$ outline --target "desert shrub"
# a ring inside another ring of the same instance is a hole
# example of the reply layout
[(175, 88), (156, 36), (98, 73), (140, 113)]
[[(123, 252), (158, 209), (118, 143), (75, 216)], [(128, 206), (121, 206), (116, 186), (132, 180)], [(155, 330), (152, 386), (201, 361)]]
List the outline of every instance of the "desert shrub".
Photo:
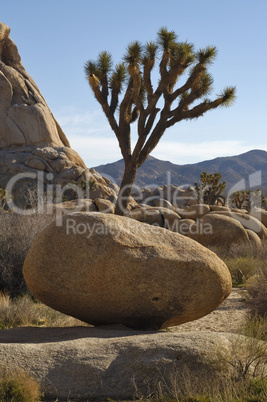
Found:
[(177, 369), (174, 367), (173, 373), (167, 378), (163, 377), (162, 381), (158, 384), (158, 389), (153, 396), (141, 399), (145, 401), (172, 402), (176, 401), (183, 402), (187, 401), (204, 402), (241, 402), (250, 401), (265, 402), (267, 398), (267, 335), (266, 330), (267, 326), (267, 322), (260, 317), (254, 317), (254, 319), (248, 318), (246, 323), (240, 330), (240, 334), (230, 335), (227, 342), (218, 342), (216, 348), (212, 350), (208, 358), (210, 370), (206, 371), (199, 370), (193, 374), (184, 366), (183, 373), (181, 373), (181, 368)]
[(240, 333), (243, 335), (267, 342), (267, 321), (266, 317), (262, 317), (258, 315), (251, 316), (249, 313), (244, 323), (240, 329)]
[(233, 245), (230, 249), (226, 249), (222, 247), (210, 247), (211, 251), (215, 252), (226, 264), (231, 274), (233, 283), (234, 286), (245, 285), (252, 277), (256, 278), (261, 271), (267, 271), (267, 243), (265, 240), (261, 249), (257, 249), (253, 247), (249, 247), (246, 245)]
[(248, 248), (248, 245), (244, 244), (235, 244), (231, 247), (229, 251), (226, 250), (226, 255), (228, 252), (228, 255), (232, 258), (243, 256), (244, 256), (265, 260), (267, 259), (267, 242), (265, 239), (262, 243), (262, 247), (259, 249), (252, 246)]
[(243, 190), (235, 192), (231, 195), (230, 199), (233, 207), (240, 209), (246, 209), (247, 211), (251, 211), (251, 209), (259, 207), (264, 207), (267, 203), (266, 197), (264, 195), (260, 189), (258, 189), (254, 191), (252, 190)]
[(267, 261), (266, 264), (265, 269), (261, 269), (254, 281), (252, 281), (248, 287), (248, 297), (247, 301), (250, 311), (251, 316), (259, 315), (267, 320)]
[(230, 258), (232, 259), (240, 257), (254, 258), (260, 260), (266, 260), (267, 258), (267, 242), (266, 240), (262, 242), (262, 248), (259, 249), (254, 247), (247, 244), (238, 244), (236, 243), (234, 244), (229, 248), (222, 247), (218, 246), (214, 246), (208, 248), (215, 253), (222, 259)]
[(22, 215), (0, 209), (0, 287), (0, 291), (7, 291), (11, 296), (15, 296), (24, 293), (27, 289), (22, 273), (23, 264), (28, 251), (33, 241), (39, 232), (52, 220), (52, 216), (43, 214), (27, 215)]
[(237, 286), (245, 284), (249, 278), (253, 277), (257, 273), (259, 268), (263, 263), (261, 259), (250, 257), (246, 257), (242, 257), (231, 258), (227, 257), (223, 259), (229, 270), (232, 278), (233, 286)]
[[(221, 370), (222, 373), (227, 373), (234, 382), (242, 381), (244, 386), (250, 385), (252, 381), (258, 380), (259, 381), (265, 381), (267, 378), (267, 342), (262, 340), (262, 327), (254, 321), (242, 331), (238, 335), (234, 335), (229, 338), (229, 343), (226, 348), (225, 345), (217, 345), (217, 350), (211, 363), (217, 370)], [(246, 336), (242, 334), (246, 332)]]
[(35, 402), (40, 401), (42, 395), (41, 393), (40, 386), (36, 380), (25, 372), (21, 370), (17, 370), (16, 372), (12, 372), (4, 370), (0, 370), (0, 402)]

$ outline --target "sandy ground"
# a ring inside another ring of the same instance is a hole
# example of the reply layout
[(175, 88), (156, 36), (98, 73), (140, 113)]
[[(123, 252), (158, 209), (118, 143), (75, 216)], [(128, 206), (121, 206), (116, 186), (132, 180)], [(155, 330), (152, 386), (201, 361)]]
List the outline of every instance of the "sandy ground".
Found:
[(245, 302), (245, 298), (246, 290), (243, 289), (233, 288), (232, 292), (226, 300), (214, 311), (206, 316), (195, 321), (183, 324), (179, 326), (175, 326), (168, 329), (168, 331), (176, 332), (193, 331), (203, 331), (226, 332), (237, 332), (244, 321), (247, 311), (247, 307)]

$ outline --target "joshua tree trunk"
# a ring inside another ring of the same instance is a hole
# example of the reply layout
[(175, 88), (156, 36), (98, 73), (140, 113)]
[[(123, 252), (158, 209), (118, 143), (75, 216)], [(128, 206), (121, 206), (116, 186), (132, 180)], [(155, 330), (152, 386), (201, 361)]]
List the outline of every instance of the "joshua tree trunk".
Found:
[(129, 198), (131, 195), (132, 187), (136, 176), (137, 170), (137, 164), (132, 161), (125, 163), (125, 169), (119, 192), (115, 210), (115, 213), (119, 215), (123, 215), (126, 209), (128, 204)]

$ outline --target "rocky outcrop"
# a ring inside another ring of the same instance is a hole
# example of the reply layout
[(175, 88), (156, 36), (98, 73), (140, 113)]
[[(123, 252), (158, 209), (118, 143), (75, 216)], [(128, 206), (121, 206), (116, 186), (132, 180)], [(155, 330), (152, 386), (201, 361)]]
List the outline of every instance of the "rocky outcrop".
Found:
[(133, 198), (140, 204), (144, 204), (152, 206), (157, 206), (166, 207), (171, 209), (178, 206), (181, 207), (189, 206), (197, 203), (195, 192), (194, 190), (189, 188), (185, 189), (172, 185), (165, 185), (152, 189), (148, 188), (142, 189), (137, 192), (133, 194)]
[(90, 190), (90, 194), (74, 194), (76, 189), (69, 190), (65, 187), (65, 193), (58, 194), (56, 203), (82, 195), (93, 199), (100, 198), (116, 201), (117, 188), (93, 169), (87, 169), (81, 157), (72, 149), (64, 133), (52, 113), (34, 81), (29, 75), (22, 64), (18, 49), (10, 36), (10, 27), (0, 22), (0, 158), (0, 188), (7, 188), (9, 198), (13, 197), (15, 206), (23, 207), (28, 206), (27, 194), (31, 189), (35, 192), (37, 187), (46, 193), (48, 188), (55, 193), (61, 187), (74, 184), (82, 190)]
[[(199, 331), (174, 333), (169, 332), (147, 333), (118, 328), (103, 329), (83, 327), (61, 328), (28, 328), (24, 327), (7, 330), (0, 332), (0, 346), (1, 362), (7, 369), (14, 371), (19, 368), (27, 371), (41, 384), (44, 391), (46, 400), (94, 400), (103, 401), (109, 398), (116, 400), (136, 400), (141, 394), (145, 398), (157, 393), (160, 387), (164, 395), (175, 394), (175, 389), (186, 388), (190, 379), (194, 384), (198, 381), (211, 381), (217, 378), (224, 379), (221, 365), (216, 367), (216, 355), (219, 350), (229, 354), (233, 349), (234, 344), (240, 344), (240, 337), (235, 334), (204, 332)], [(230, 364), (225, 366), (226, 375), (229, 372)], [(246, 340), (242, 338), (242, 348)]]
[[(144, 204), (138, 205), (133, 205), (130, 211), (127, 211), (126, 215), (136, 220), (165, 228), (191, 238), (206, 246), (220, 246), (229, 248), (235, 245), (246, 245), (249, 247), (259, 247), (264, 246), (267, 238), (267, 223), (266, 219), (267, 213), (263, 210), (253, 210), (249, 213), (245, 210), (230, 208), (225, 206), (213, 205), (197, 204), (184, 207), (176, 207), (168, 202), (164, 203), (164, 199), (161, 199), (153, 203), (159, 206), (152, 206)], [(166, 205), (164, 208), (159, 205)]]
[(0, 150), (0, 188), (6, 188), (8, 192), (8, 197), (13, 199), (15, 206), (24, 207), (28, 204), (29, 193), (41, 193), (44, 199), (50, 198), (56, 203), (77, 198), (84, 198), (93, 199), (98, 198), (110, 200), (115, 203), (117, 198), (118, 189), (108, 179), (101, 176), (93, 169), (88, 169), (78, 154), (73, 149), (66, 147), (26, 147), (4, 150)]
[(26, 71), (21, 62), (21, 58), (17, 48), (10, 36), (10, 28), (6, 25), (0, 22), (0, 91), (1, 95), (0, 106), (0, 149), (37, 145), (40, 146), (53, 146), (60, 147), (65, 146), (70, 147), (69, 143), (66, 137), (46, 103), (36, 84)]
[(230, 294), (232, 286), (230, 274), (224, 263), (213, 253), (192, 240), (162, 228), (158, 228), (124, 217), (114, 215), (97, 213), (77, 213), (64, 216), (61, 226), (53, 222), (39, 235), (31, 247), (24, 264), (23, 273), (28, 286), (35, 296), (50, 307), (94, 325), (121, 324), (134, 328), (145, 329), (157, 329), (180, 324), (197, 319), (211, 312)]

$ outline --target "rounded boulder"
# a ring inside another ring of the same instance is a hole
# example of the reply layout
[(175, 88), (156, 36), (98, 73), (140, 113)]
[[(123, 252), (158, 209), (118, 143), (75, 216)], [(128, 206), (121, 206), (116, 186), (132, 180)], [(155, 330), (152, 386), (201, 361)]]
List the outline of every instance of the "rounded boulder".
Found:
[(195, 320), (211, 312), (218, 307), (230, 293), (232, 286), (230, 274), (226, 266), (218, 256), (193, 240), (159, 227), (155, 227), (129, 218), (110, 214), (77, 212), (72, 214), (65, 215), (59, 226), (55, 220), (41, 232), (32, 245), (24, 263), (23, 272), (28, 287), (37, 298), (50, 307), (96, 326), (101, 325), (121, 324), (138, 329), (161, 329)]
[(195, 240), (201, 244), (207, 247), (214, 246), (229, 247), (235, 244), (250, 244), (248, 235), (245, 229), (240, 222), (233, 218), (228, 216), (225, 216), (224, 213), (221, 214), (212, 212), (207, 214), (201, 218), (197, 220), (195, 224), (191, 226), (188, 235), (190, 238)]

